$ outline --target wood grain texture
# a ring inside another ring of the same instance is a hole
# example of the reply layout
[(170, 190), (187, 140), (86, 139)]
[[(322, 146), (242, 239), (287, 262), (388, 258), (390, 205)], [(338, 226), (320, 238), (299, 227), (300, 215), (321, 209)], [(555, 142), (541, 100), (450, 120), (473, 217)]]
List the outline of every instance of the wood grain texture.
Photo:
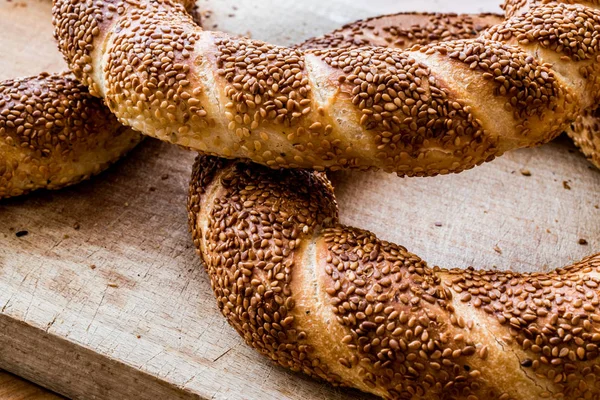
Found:
[(0, 371), (0, 400), (60, 400), (60, 397), (45, 390), (37, 386), (23, 380), (11, 374)]
[[(344, 223), (373, 231), (383, 239), (401, 244), (432, 264), (448, 268), (463, 267), (510, 269), (521, 272), (549, 270), (568, 265), (600, 250), (600, 171), (590, 165), (565, 135), (552, 142), (542, 147), (511, 152), (491, 163), (461, 174), (433, 178), (401, 180), (385, 173), (364, 173), (341, 172), (332, 175)], [(579, 239), (583, 239), (589, 244), (580, 246)]]
[[(278, 368), (247, 347), (219, 313), (206, 276), (187, 231), (185, 199), (193, 154), (149, 139), (125, 160), (92, 181), (58, 192), (42, 192), (23, 198), (0, 202), (0, 367), (75, 399), (113, 399), (117, 398), (314, 399), (369, 398), (356, 392), (333, 388)], [(386, 174), (335, 173), (333, 177), (344, 222), (375, 231), (383, 238), (402, 244), (432, 263), (447, 267), (490, 267), (530, 271), (559, 267), (600, 249), (600, 171), (591, 168), (568, 142), (563, 139), (542, 148), (516, 151), (492, 163), (460, 175), (423, 179), (402, 179)], [(353, 1), (345, 0), (290, 2), (264, 1), (200, 0), (199, 5), (214, 12), (205, 24), (279, 43), (293, 43), (329, 30), (354, 19), (393, 11), (422, 10), (479, 12), (497, 10), (495, 0), (446, 2), (430, 0), (400, 3), (390, 0)], [(49, 0), (0, 1), (0, 47), (5, 55), (0, 58), (0, 79), (65, 69), (52, 39)], [(587, 246), (578, 245), (580, 237), (589, 241)], [(522, 168), (531, 171), (531, 176), (521, 175)], [(16, 237), (18, 231), (28, 231), (26, 236)], [(257, 18), (268, 11), (269, 19)]]

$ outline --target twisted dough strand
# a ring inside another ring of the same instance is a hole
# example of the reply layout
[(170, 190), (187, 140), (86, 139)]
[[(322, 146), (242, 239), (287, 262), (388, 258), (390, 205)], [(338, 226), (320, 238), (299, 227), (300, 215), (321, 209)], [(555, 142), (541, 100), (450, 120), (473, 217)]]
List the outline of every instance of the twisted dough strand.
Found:
[[(387, 15), (354, 22), (321, 37), (313, 38), (308, 40), (298, 47), (303, 49), (356, 48), (370, 46), (390, 47), (399, 48), (409, 48), (416, 44), (427, 45), (437, 41), (463, 39), (478, 36), (483, 31), (502, 22), (503, 17), (497, 14), (464, 15), (429, 13), (402, 13), (391, 15)], [(600, 111), (596, 108), (584, 110), (566, 130), (567, 133), (590, 161), (600, 169)]]
[[(416, 44), (425, 45), (444, 40), (464, 39), (477, 36), (483, 31), (502, 22), (502, 16), (495, 14), (463, 15), (430, 13), (402, 13), (391, 15), (387, 15), (354, 22), (324, 36), (310, 39), (298, 47), (304, 49), (353, 48), (372, 46), (402, 48), (409, 48)], [(576, 121), (566, 128), (567, 133), (590, 161), (600, 169), (600, 111), (596, 108), (585, 110), (577, 117)]]
[(102, 171), (125, 154), (142, 140), (142, 135), (121, 125), (99, 99), (90, 96), (86, 88), (77, 82), (71, 74), (60, 74), (54, 75), (42, 74), (35, 77), (0, 82), (0, 199), (24, 194), (35, 189), (57, 189), (80, 182)]
[[(78, 0), (56, 0), (54, 18), (59, 46), (74, 73), (98, 96), (103, 96), (120, 121), (146, 134), (207, 153), (234, 158), (244, 158), (273, 167), (288, 167), (381, 169), (403, 175), (432, 175), (464, 170), (517, 147), (530, 146), (550, 140), (574, 120), (575, 116), (598, 99), (596, 34), (600, 11), (579, 4), (537, 4), (522, 15), (515, 15), (481, 39), (444, 42), (434, 46), (416, 47), (409, 51), (382, 48), (336, 49), (301, 51), (201, 30), (194, 25), (181, 6), (169, 0), (111, 0), (100, 2)], [(577, 47), (577, 58), (560, 47), (547, 46), (553, 35), (544, 33), (549, 22)]]
[[(0, 199), (25, 194), (33, 190), (44, 188), (52, 190), (75, 184), (101, 172), (128, 152), (143, 139), (141, 135), (121, 125), (100, 100), (90, 95), (86, 87), (81, 85), (71, 73), (52, 74), (43, 73), (36, 76), (0, 82)], [(201, 23), (194, 0), (180, 0), (196, 23)]]
[(304, 50), (337, 48), (384, 47), (403, 49), (411, 48), (414, 44), (425, 45), (441, 41), (473, 38), (478, 36), (483, 31), (503, 21), (503, 15), (490, 13), (476, 15), (444, 13), (413, 13), (409, 12), (380, 16), (354, 22), (346, 25), (341, 28), (320, 37), (311, 38), (297, 47)]
[(518, 274), (513, 272), (434, 269), (401, 246), (379, 240), (369, 232), (339, 224), (332, 186), (323, 174), (292, 170), (275, 171), (256, 165), (199, 156), (194, 168), (188, 207), (194, 242), (205, 262), (220, 309), (247, 343), (279, 364), (338, 385), (349, 386), (387, 398), (402, 399), (591, 399), (600, 396), (598, 349), (600, 342), (600, 254), (549, 273)]

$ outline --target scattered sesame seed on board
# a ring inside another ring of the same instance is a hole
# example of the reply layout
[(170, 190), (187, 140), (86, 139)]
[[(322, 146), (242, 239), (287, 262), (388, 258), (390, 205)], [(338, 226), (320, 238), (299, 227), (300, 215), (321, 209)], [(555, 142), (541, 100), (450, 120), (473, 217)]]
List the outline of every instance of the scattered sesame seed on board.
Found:
[(563, 188), (567, 190), (571, 190), (570, 181), (563, 181), (562, 184), (563, 184)]

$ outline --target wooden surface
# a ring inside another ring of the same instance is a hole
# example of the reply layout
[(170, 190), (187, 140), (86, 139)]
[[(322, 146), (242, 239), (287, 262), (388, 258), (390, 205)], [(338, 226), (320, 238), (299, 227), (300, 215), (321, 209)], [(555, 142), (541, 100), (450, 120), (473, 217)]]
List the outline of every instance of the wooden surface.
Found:
[(5, 372), (0, 372), (0, 399), (5, 400), (60, 400), (60, 397), (49, 392), (20, 378)]
[[(0, 367), (72, 398), (123, 399), (127, 398), (302, 399), (368, 398), (357, 393), (329, 387), (272, 365), (245, 345), (219, 313), (199, 258), (195, 255), (187, 229), (185, 198), (193, 154), (149, 139), (131, 155), (100, 177), (71, 189), (0, 202)], [(383, 174), (337, 173), (332, 176), (336, 185), (343, 221), (374, 231), (385, 239), (401, 243), (433, 264), (449, 267), (482, 266), (533, 272), (561, 266), (600, 250), (600, 171), (591, 168), (564, 138), (542, 148), (516, 151), (492, 163), (459, 175), (425, 179), (403, 179)], [(206, 25), (284, 44), (297, 42), (357, 18), (387, 12), (413, 10), (473, 12), (498, 10), (495, 2), (469, 0), (445, 2), (429, 0), (400, 3), (392, 0), (268, 1), (199, 0), (200, 6), (213, 12)], [(50, 3), (46, 0), (0, 0), (0, 79), (65, 68), (51, 38)], [(531, 177), (520, 174), (523, 169), (531, 171)], [(579, 239), (586, 239), (589, 245), (578, 245)], [(28, 235), (17, 237), (19, 231), (28, 231)]]

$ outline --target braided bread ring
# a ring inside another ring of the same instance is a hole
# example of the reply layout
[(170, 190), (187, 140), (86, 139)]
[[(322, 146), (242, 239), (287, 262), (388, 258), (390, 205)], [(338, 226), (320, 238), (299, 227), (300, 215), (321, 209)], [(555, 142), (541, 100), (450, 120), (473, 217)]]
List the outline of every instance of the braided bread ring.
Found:
[(86, 88), (77, 82), (71, 74), (54, 75), (42, 74), (35, 77), (0, 82), (0, 199), (24, 194), (40, 188), (57, 189), (77, 183), (101, 172), (143, 140), (140, 134), (122, 126), (98, 98), (90, 96)]
[[(338, 385), (349, 386), (387, 398), (410, 399), (485, 399), (594, 398), (600, 394), (596, 381), (600, 321), (599, 302), (600, 255), (590, 257), (577, 264), (546, 274), (516, 274), (510, 272), (432, 269), (405, 248), (378, 240), (372, 233), (340, 225), (332, 187), (323, 173), (299, 171), (272, 171), (259, 166), (199, 156), (194, 167), (188, 205), (190, 226), (195, 244), (206, 265), (221, 311), (247, 343), (279, 364)], [(306, 46), (335, 41), (341, 45), (351, 27), (320, 39), (310, 40)]]
[(414, 47), (409, 51), (379, 48), (311, 50), (305, 52), (198, 29), (181, 6), (170, 0), (109, 0), (98, 2), (83, 0), (56, 0), (53, 9), (58, 44), (74, 74), (98, 96), (102, 96), (121, 122), (146, 134), (203, 152), (233, 158), (244, 158), (273, 167), (288, 167), (381, 169), (401, 175), (420, 176), (463, 171), (512, 149), (546, 142), (564, 130), (582, 110), (598, 101), (598, 52), (595, 26), (600, 22), (600, 11), (583, 5), (558, 3), (538, 4), (492, 28), (482, 38), (443, 42), (433, 46)]
[[(316, 180), (319, 181), (323, 181), (322, 176), (317, 175), (319, 174), (313, 174), (316, 176)], [(486, 358), (487, 356), (488, 350), (484, 351), (482, 351), (483, 349), (483, 347), (480, 351), (482, 355), (485, 353), (486, 353)], [(327, 184), (325, 180), (324, 182), (320, 182), (323, 184), (327, 186)], [(459, 327), (460, 325), (460, 320), (457, 320), (457, 323)], [(409, 394), (411, 393), (410, 388), (407, 389)], [(594, 263), (590, 262), (590, 265), (594, 265), (597, 266), (597, 264), (592, 264)], [(463, 353), (468, 354), (466, 353), (471, 351), (470, 350), (466, 351)], [(326, 207), (322, 209), (327, 211), (327, 207)], [(301, 215), (299, 219), (301, 222), (302, 218)], [(449, 391), (448, 391), (449, 395), (453, 392)], [(208, 174), (210, 174), (210, 168), (207, 170), (209, 171)], [(311, 185), (307, 185), (307, 187), (312, 187)], [(393, 394), (393, 392), (391, 391), (389, 392)], [(329, 201), (331, 204), (331, 199)], [(301, 174), (305, 174), (303, 173), (298, 173)], [(295, 177), (292, 179), (296, 179)], [(330, 190), (330, 188), (326, 190)], [(581, 385), (581, 381), (579, 384)], [(418, 389), (417, 387), (417, 391), (418, 393)], [(420, 323), (421, 321), (417, 322)], [(504, 396), (507, 398), (509, 397)], [(587, 283), (590, 284), (592, 283)]]
[(276, 171), (257, 165), (200, 156), (193, 170), (188, 207), (193, 240), (204, 261), (221, 311), (249, 345), (283, 366), (340, 385), (349, 386), (390, 399), (487, 399), (516, 400), (552, 398), (589, 399), (600, 397), (598, 349), (600, 342), (600, 253), (576, 264), (548, 273), (520, 274), (512, 272), (434, 269), (401, 246), (379, 240), (372, 233), (339, 224), (334, 192), (324, 173), (295, 170)]

